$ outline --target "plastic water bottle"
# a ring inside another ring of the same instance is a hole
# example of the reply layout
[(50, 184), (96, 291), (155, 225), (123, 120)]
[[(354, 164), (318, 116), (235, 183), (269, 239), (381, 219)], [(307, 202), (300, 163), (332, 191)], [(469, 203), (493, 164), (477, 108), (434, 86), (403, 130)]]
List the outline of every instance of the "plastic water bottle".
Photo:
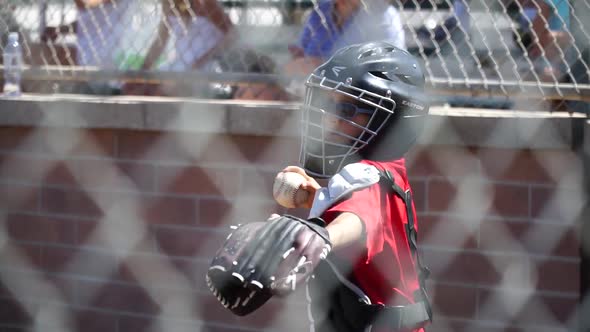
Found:
[(22, 53), (22, 49), (19, 40), (18, 33), (14, 32), (10, 32), (8, 37), (8, 41), (4, 49), (3, 57), (4, 73), (4, 86), (3, 91), (5, 96), (20, 96), (21, 92), (21, 81), (23, 60)]

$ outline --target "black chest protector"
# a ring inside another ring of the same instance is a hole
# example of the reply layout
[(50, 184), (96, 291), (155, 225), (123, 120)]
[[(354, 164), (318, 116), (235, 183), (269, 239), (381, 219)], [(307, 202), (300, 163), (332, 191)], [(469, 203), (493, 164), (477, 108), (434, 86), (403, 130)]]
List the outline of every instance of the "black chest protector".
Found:
[[(390, 306), (371, 303), (369, 299), (355, 283), (354, 279), (351, 275), (352, 263), (339, 260), (332, 254), (317, 267), (307, 286), (307, 296), (310, 303), (310, 310), (309, 314), (313, 327), (312, 331), (321, 332), (358, 332), (379, 331), (410, 331), (424, 326), (433, 319), (430, 303), (426, 293), (425, 280), (429, 274), (429, 270), (422, 265), (417, 250), (417, 232), (415, 228), (415, 218), (412, 208), (412, 196), (409, 190), (405, 191), (396, 183), (388, 171), (380, 171), (380, 184), (390, 192), (402, 198), (406, 207), (408, 218), (405, 231), (411, 252), (417, 264), (419, 284), (419, 289), (413, 294), (415, 303), (402, 306)], [(387, 199), (388, 195), (383, 195), (383, 200)]]

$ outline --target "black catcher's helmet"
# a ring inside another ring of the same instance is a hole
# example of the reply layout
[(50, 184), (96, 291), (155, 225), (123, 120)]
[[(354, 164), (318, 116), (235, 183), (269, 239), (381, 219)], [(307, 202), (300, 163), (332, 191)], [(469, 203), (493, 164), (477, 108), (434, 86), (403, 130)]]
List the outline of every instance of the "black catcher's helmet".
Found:
[[(398, 48), (387, 42), (379, 41), (353, 45), (339, 50), (326, 62), (318, 67), (306, 80), (306, 94), (303, 109), (301, 163), (310, 174), (319, 177), (329, 177), (335, 174), (345, 165), (363, 159), (379, 161), (395, 160), (402, 157), (413, 144), (422, 130), (429, 107), (424, 90), (424, 76), (421, 66), (416, 58), (406, 51)], [(332, 126), (329, 122), (336, 123), (346, 122), (350, 126), (354, 126), (360, 134), (355, 137)], [(360, 125), (350, 120), (358, 112), (367, 114), (369, 119), (367, 125)]]

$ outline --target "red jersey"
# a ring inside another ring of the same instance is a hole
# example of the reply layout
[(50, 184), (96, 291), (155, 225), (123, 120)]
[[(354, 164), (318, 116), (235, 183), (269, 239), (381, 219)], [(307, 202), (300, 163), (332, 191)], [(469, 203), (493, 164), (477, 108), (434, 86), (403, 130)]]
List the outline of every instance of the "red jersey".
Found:
[[(358, 216), (364, 224), (366, 236), (366, 241), (360, 255), (354, 264), (352, 274), (358, 287), (362, 289), (374, 304), (403, 305), (414, 303), (413, 293), (419, 289), (418, 268), (409, 245), (405, 229), (405, 225), (408, 221), (407, 211), (403, 199), (381, 184), (377, 183), (366, 188), (353, 192), (349, 198), (335, 204), (323, 213), (322, 217), (328, 224), (337, 217), (340, 213), (349, 212)], [(382, 171), (388, 170), (396, 182), (404, 191), (410, 189), (404, 159), (400, 159), (392, 162), (377, 162), (364, 160), (360, 163), (372, 165)], [(412, 209), (416, 215), (414, 206), (412, 201)], [(382, 195), (387, 195), (385, 200)]]

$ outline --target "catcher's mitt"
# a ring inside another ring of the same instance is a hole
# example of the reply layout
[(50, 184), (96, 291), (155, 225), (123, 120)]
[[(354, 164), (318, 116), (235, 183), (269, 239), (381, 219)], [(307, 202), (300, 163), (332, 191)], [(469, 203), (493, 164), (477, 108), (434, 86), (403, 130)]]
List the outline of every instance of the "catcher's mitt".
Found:
[(221, 303), (235, 314), (241, 316), (249, 314), (260, 307), (273, 295), (286, 295), (295, 290), (297, 285), (308, 278), (321, 259), (325, 258), (331, 249), (328, 231), (323, 227), (324, 221), (318, 218), (305, 220), (292, 216), (286, 215), (273, 217), (265, 222), (256, 222), (238, 226), (228, 237), (213, 259), (206, 276), (208, 286)]

